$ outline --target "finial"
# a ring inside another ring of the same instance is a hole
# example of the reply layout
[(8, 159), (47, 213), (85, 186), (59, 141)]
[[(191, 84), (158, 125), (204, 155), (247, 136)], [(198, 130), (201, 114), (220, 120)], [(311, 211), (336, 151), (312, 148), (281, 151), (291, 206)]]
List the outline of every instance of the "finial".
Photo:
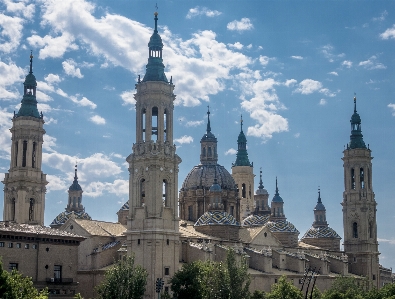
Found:
[(257, 188), (262, 189), (264, 188), (262, 180), (262, 167), (260, 167), (260, 178), (259, 187)]
[(356, 107), (356, 94), (354, 91), (354, 113), (357, 112)]
[(318, 187), (318, 203), (321, 203), (320, 191), (320, 187)]
[(138, 75), (138, 83), (142, 82), (141, 81), (140, 75)]
[[(157, 27), (158, 16), (158, 12), (156, 11), (155, 10), (154, 17), (155, 15), (154, 21), (155, 19), (155, 28), (154, 32), (156, 33), (158, 32)], [(155, 7), (156, 9), (157, 11), (158, 9), (157, 3)]]
[(210, 133), (211, 132), (210, 119), (209, 117), (210, 115), (209, 105), (207, 106), (208, 108), (207, 114), (208, 118), (207, 129), (207, 133)]
[(32, 51), (31, 49), (30, 62), (30, 72), (28, 73), (32, 74), (32, 60), (33, 58)]
[(241, 116), (241, 122), (240, 120), (241, 127), (241, 131), (243, 131), (243, 123), (242, 114)]
[(172, 84), (172, 75), (170, 79), (170, 84)]
[(279, 195), (278, 184), (277, 179), (277, 175), (276, 177), (276, 195)]
[(77, 162), (76, 160), (75, 169), (75, 177), (74, 178), (75, 180), (78, 179), (77, 174)]

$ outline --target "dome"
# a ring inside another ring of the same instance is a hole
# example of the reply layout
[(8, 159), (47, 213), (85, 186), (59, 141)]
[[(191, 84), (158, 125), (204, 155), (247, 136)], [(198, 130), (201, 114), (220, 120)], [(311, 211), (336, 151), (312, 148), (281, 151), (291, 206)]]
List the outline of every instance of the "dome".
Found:
[(245, 226), (262, 226), (266, 224), (269, 221), (270, 215), (251, 215), (249, 216), (243, 220), (242, 225)]
[(268, 194), (267, 190), (263, 188), (262, 189), (258, 188), (260, 189), (257, 189), (256, 194), (259, 195), (267, 195)]
[(182, 185), (182, 191), (193, 189), (199, 189), (203, 188), (208, 189), (212, 186), (215, 178), (217, 179), (217, 184), (222, 188), (220, 189), (236, 190), (236, 185), (234, 180), (230, 173), (222, 166), (217, 164), (215, 165), (204, 165), (200, 164), (202, 165), (195, 166), (189, 173), (184, 181)]
[(289, 222), (285, 220), (280, 220), (276, 221), (273, 221), (267, 222), (266, 227), (272, 232), (277, 232), (298, 233), (299, 235), (299, 232), (292, 223)]
[(216, 225), (227, 225), (240, 226), (239, 222), (231, 215), (226, 212), (222, 211), (208, 211), (203, 214), (197, 221), (194, 226)]
[(129, 201), (127, 201), (120, 209), (120, 211), (124, 211), (129, 210)]
[(69, 191), (81, 191), (82, 189), (78, 182), (78, 181), (75, 180), (69, 188)]
[(280, 196), (279, 194), (275, 194), (272, 200), (272, 202), (283, 202), (283, 200)]
[(210, 192), (221, 192), (222, 190), (219, 184), (218, 183), (216, 178), (215, 177), (213, 185), (210, 188)]
[(148, 45), (149, 48), (163, 48), (163, 44), (162, 40), (160, 36), (157, 32), (154, 32), (151, 37), (149, 42)]
[(320, 202), (318, 202), (314, 209), (314, 211), (324, 211), (326, 210), (324, 205)]
[(81, 219), (92, 220), (92, 219), (85, 211), (73, 212), (63, 211), (65, 212), (60, 213), (52, 222), (50, 225), (51, 226), (55, 226), (53, 225), (59, 226), (64, 224), (71, 216), (71, 214), (74, 214), (74, 217), (77, 219)]
[(359, 123), (361, 123), (361, 119), (358, 113), (356, 112), (355, 111), (351, 118), (351, 123), (361, 124)]
[(25, 86), (37, 86), (36, 80), (35, 76), (31, 73), (29, 73), (26, 77), (24, 83)]
[(311, 227), (304, 235), (302, 239), (307, 238), (334, 238), (341, 239), (341, 238), (332, 228), (328, 227)]

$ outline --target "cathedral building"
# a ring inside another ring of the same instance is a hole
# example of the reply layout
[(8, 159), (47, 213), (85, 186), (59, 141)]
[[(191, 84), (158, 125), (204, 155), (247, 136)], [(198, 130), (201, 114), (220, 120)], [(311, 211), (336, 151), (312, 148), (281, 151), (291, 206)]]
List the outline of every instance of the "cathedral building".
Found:
[[(269, 291), (271, 287), (282, 275), (286, 275), (298, 289), (307, 269), (320, 269), (316, 284), (321, 291), (329, 288), (336, 277), (340, 275), (368, 279), (372, 286), (380, 287), (391, 280), (391, 270), (379, 266), (376, 217), (376, 203), (372, 183), (372, 152), (364, 143), (361, 128), (361, 119), (356, 109), (356, 97), (352, 116), (350, 141), (343, 153), (344, 189), (342, 205), (344, 234), (344, 250), (340, 249), (340, 236), (330, 227), (319, 189), (317, 203), (313, 211), (313, 224), (299, 241), (299, 230), (287, 219), (293, 214), (286, 212), (286, 201), (280, 196), (279, 181), (276, 176), (273, 198), (264, 187), (260, 170), (258, 189), (254, 192), (254, 170), (247, 153), (247, 139), (244, 133), (242, 119), (237, 140), (238, 148), (235, 161), (231, 166), (231, 173), (219, 163), (219, 143), (211, 128), (210, 113), (208, 109), (206, 131), (200, 141), (201, 147), (199, 162), (188, 174), (178, 190), (178, 176), (181, 159), (176, 153), (173, 137), (175, 86), (165, 75), (162, 53), (163, 43), (158, 31), (158, 13), (154, 15), (155, 28), (148, 44), (148, 61), (144, 77), (135, 84), (136, 138), (132, 146), (132, 152), (126, 159), (129, 165), (129, 199), (117, 213), (119, 222), (113, 223), (92, 219), (85, 211), (82, 201), (83, 188), (79, 185), (76, 166), (73, 182), (68, 191), (68, 205), (53, 221), (50, 228), (43, 227), (44, 217), (46, 176), (41, 170), (42, 145), (45, 132), (43, 116), (37, 111), (36, 82), (32, 69), (32, 55), (30, 59), (30, 71), (26, 78), (21, 108), (12, 120), (11, 166), (4, 179), (4, 213), (0, 228), (0, 253), (5, 263), (27, 275), (31, 275), (37, 288), (49, 287), (52, 296), (60, 295), (70, 299), (76, 291), (88, 298), (95, 296), (94, 290), (115, 261), (125, 255), (134, 255), (136, 263), (144, 267), (148, 272), (145, 298), (156, 298), (155, 283), (158, 277), (164, 280), (164, 291), (170, 291), (170, 279), (184, 264), (199, 260), (208, 261), (224, 261), (228, 250), (233, 248), (238, 259), (245, 258), (251, 278), (251, 291), (260, 290)], [(30, 272), (31, 268), (36, 269), (36, 274)], [(23, 250), (26, 255), (19, 254)]]

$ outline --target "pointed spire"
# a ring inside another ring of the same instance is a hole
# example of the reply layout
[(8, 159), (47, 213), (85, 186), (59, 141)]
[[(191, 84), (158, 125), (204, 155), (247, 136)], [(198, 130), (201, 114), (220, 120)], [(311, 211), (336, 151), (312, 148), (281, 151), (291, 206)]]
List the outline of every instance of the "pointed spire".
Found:
[(278, 184), (277, 175), (276, 177), (276, 188), (275, 195), (279, 195)]
[(238, 144), (238, 148), (236, 156), (236, 160), (233, 166), (249, 166), (253, 167), (249, 160), (248, 156), (247, 147), (247, 140), (245, 135), (243, 131), (243, 123), (242, 114), (241, 117), (240, 124), (241, 130), (239, 134), (237, 142)]
[(29, 74), (32, 74), (33, 73), (32, 69), (32, 65), (33, 59), (32, 51), (31, 49), (30, 62), (30, 69)]
[(264, 189), (262, 178), (262, 170), (260, 170), (260, 180), (258, 189)]
[(283, 199), (281, 198), (279, 194), (278, 184), (277, 175), (276, 178), (276, 189), (275, 194), (272, 200), (272, 202), (283, 202)]
[(323, 206), (320, 194), (320, 188), (318, 188), (318, 198), (317, 203), (315, 207), (314, 211), (324, 211), (326, 210), (324, 204)]
[(209, 106), (206, 107), (208, 107), (207, 116), (208, 119), (206, 132), (208, 133), (206, 134), (211, 133), (210, 117), (210, 113)]
[(361, 119), (358, 113), (357, 114), (356, 103), (356, 96), (354, 93), (354, 112), (352, 116), (350, 121), (351, 125), (351, 129), (350, 142), (348, 146), (349, 149), (361, 148), (365, 148), (366, 150), (366, 146), (364, 142), (362, 133), (361, 128)]
[(77, 163), (75, 166), (75, 172), (74, 179), (72, 184), (69, 188), (69, 191), (82, 191), (82, 189), (80, 185), (79, 185), (77, 173)]
[(240, 126), (241, 124), (241, 132), (243, 132), (243, 119), (241, 114)]
[(323, 203), (321, 202), (320, 191), (320, 187), (318, 190), (318, 203)]

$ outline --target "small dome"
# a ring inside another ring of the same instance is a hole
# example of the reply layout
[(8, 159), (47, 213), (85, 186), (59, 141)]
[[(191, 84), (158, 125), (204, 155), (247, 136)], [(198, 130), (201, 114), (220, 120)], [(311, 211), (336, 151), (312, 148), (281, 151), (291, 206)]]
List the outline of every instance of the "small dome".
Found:
[(324, 211), (326, 210), (324, 205), (320, 202), (318, 202), (314, 209), (314, 211)]
[(55, 225), (59, 226), (64, 224), (71, 216), (73, 213), (76, 219), (81, 219), (92, 220), (92, 219), (85, 211), (73, 212), (63, 211), (65, 212), (60, 213), (52, 222), (50, 225), (51, 226)]
[(69, 188), (69, 191), (81, 191), (82, 189), (77, 180), (74, 180), (72, 184)]
[(257, 189), (256, 194), (259, 195), (267, 195), (268, 193), (269, 192), (265, 189), (264, 188), (260, 189)]
[(289, 222), (285, 220), (280, 220), (276, 221), (271, 221), (266, 224), (266, 227), (272, 232), (283, 232), (298, 233), (299, 235), (299, 232), (292, 223)]
[(341, 238), (332, 228), (328, 227), (311, 227), (304, 235), (302, 238), (302, 239), (307, 238), (332, 238), (341, 239)]
[(203, 214), (197, 221), (194, 226), (216, 225), (227, 225), (240, 226), (239, 222), (231, 215), (226, 212), (220, 211), (208, 211)]
[(249, 216), (243, 220), (242, 225), (245, 226), (262, 226), (266, 224), (269, 221), (270, 215), (251, 215)]
[(200, 164), (202, 165), (195, 166), (189, 173), (184, 181), (182, 185), (182, 190), (184, 191), (192, 189), (209, 189), (212, 185), (215, 178), (217, 178), (217, 184), (222, 188), (220, 189), (236, 190), (236, 186), (235, 182), (233, 178), (227, 170), (222, 166), (217, 164), (215, 165), (204, 165)]
[(361, 119), (359, 114), (356, 112), (355, 111), (351, 118), (351, 121), (349, 122), (359, 124), (361, 123)]
[(210, 192), (221, 192), (222, 190), (219, 184), (218, 183), (216, 178), (215, 177), (213, 185), (210, 188)]
[(283, 200), (280, 196), (279, 194), (275, 194), (272, 200), (272, 202), (283, 202)]
[(153, 47), (156, 48), (163, 48), (163, 44), (162, 40), (160, 36), (157, 32), (154, 32), (151, 37), (149, 42), (148, 45), (149, 48)]
[(37, 86), (36, 79), (34, 75), (32, 74), (34, 73), (29, 73), (26, 77), (24, 82), (24, 86), (28, 86), (32, 87), (33, 86)]

